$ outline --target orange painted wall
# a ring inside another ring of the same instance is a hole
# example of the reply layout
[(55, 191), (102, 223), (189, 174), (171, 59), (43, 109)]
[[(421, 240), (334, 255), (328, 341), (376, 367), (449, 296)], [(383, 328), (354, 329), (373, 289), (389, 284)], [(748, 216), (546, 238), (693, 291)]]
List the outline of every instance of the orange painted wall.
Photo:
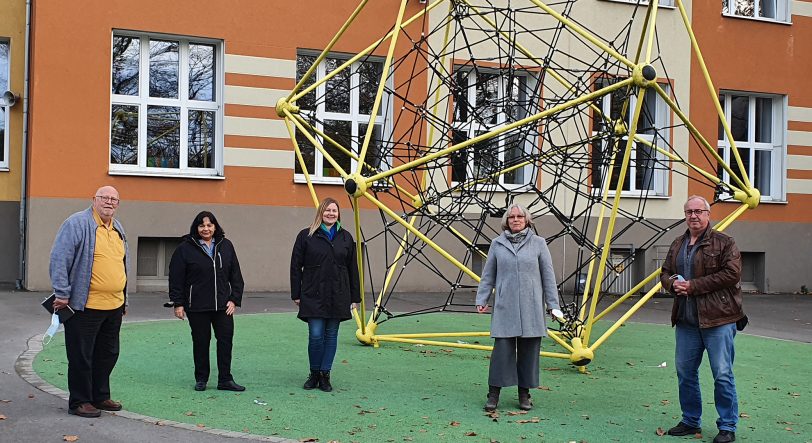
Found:
[[(112, 184), (129, 200), (227, 203), (238, 204), (312, 206), (306, 185), (293, 185), (293, 169), (225, 167), (225, 180), (115, 176), (108, 175), (109, 158), (110, 68), (112, 30), (120, 29), (224, 40), (225, 53), (295, 60), (297, 48), (322, 49), (358, 4), (353, 1), (336, 1), (310, 0), (284, 2), (260, 0), (208, 1), (179, 1), (145, 0), (137, 2), (118, 0), (83, 0), (80, 5), (74, 2), (35, 2), (34, 11), (32, 96), (30, 197), (87, 198), (102, 184)], [(396, 0), (372, 0), (334, 50), (341, 52), (357, 52), (384, 34), (394, 24), (400, 2)], [(258, 137), (226, 136), (225, 145), (271, 149), (293, 149), (289, 140)], [(228, 74), (225, 84), (290, 89), (293, 85), (292, 80)], [(227, 105), (224, 115), (276, 118), (273, 108)], [(317, 186), (320, 197), (346, 195), (340, 186)], [(411, 48), (411, 42), (401, 34), (397, 50), (401, 52)], [(410, 1), (405, 15), (409, 17), (425, 6)], [(419, 20), (408, 29), (411, 36), (419, 36), (423, 23)], [(385, 43), (374, 53), (385, 56), (387, 47)], [(412, 87), (420, 91), (427, 90), (424, 83)]]
[[(692, 25), (717, 92), (721, 90), (733, 90), (788, 95), (789, 106), (812, 107), (812, 89), (807, 84), (812, 67), (812, 17), (792, 16), (792, 25), (721, 16), (721, 1), (709, 1), (693, 0), (692, 5)], [(691, 65), (691, 120), (714, 146), (717, 139), (717, 115), (695, 56)], [(748, 211), (740, 220), (763, 221), (812, 222), (812, 213), (808, 209), (812, 203), (812, 195), (802, 194), (787, 194), (787, 204), (761, 204), (756, 211)], [(689, 193), (712, 197), (712, 191), (692, 181), (689, 185)], [(703, 155), (698, 145), (692, 142), (690, 154), (692, 161), (704, 166)], [(736, 207), (733, 203), (716, 206), (715, 217), (721, 217)], [(789, 154), (812, 155), (812, 149), (788, 146)], [(790, 129), (802, 130), (797, 123), (789, 123)], [(797, 173), (789, 171), (789, 178), (798, 178)]]

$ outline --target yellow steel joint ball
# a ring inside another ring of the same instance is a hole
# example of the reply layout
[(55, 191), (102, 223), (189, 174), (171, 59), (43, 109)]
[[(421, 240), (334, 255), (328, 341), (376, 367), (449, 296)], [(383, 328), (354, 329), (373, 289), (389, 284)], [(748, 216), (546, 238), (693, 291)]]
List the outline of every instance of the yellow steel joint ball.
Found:
[(300, 108), (297, 106), (287, 101), (287, 99), (283, 97), (278, 100), (275, 107), (277, 115), (280, 117), (285, 117), (285, 109), (292, 114), (296, 114), (299, 113)]
[(367, 188), (367, 184), (364, 177), (356, 174), (352, 174), (347, 177), (344, 183), (344, 188), (346, 192), (356, 198), (360, 197), (365, 193)]
[(622, 120), (617, 120), (617, 121), (614, 126), (614, 134), (619, 137), (620, 137), (624, 136), (628, 134), (628, 129), (626, 123)]
[(573, 337), (571, 341), (573, 351), (570, 356), (570, 361), (576, 366), (584, 366), (590, 363), (594, 357), (594, 354), (592, 350), (584, 347), (582, 343), (581, 338), (577, 337)]
[(742, 191), (734, 191), (734, 199), (748, 205), (749, 209), (753, 209), (757, 207), (760, 202), (760, 192), (757, 188), (751, 187), (748, 192)]
[(366, 327), (366, 333), (362, 333), (361, 327), (356, 330), (356, 337), (359, 342), (368, 345), (372, 345), (377, 348), (379, 345), (378, 341), (374, 337), (375, 331), (378, 325), (375, 323), (370, 322)]
[(656, 69), (652, 66), (647, 64), (640, 64), (635, 66), (633, 71), (632, 78), (636, 86), (643, 88), (647, 88), (653, 85), (657, 77)]

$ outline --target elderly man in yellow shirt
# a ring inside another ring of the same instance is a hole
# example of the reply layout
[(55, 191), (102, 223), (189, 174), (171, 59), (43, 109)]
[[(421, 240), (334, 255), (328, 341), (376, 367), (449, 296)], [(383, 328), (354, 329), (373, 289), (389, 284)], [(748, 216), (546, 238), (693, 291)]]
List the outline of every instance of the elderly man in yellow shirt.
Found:
[(90, 208), (72, 215), (60, 227), (51, 252), (50, 275), (55, 295), (54, 308), (59, 309), (69, 305), (76, 313), (65, 323), (65, 338), (68, 363), (69, 413), (83, 417), (100, 417), (101, 410), (116, 411), (121, 410), (121, 404), (111, 399), (109, 378), (119, 356), (119, 332), (126, 307), (127, 261), (127, 242), (123, 228), (114, 216), (120, 202), (118, 191), (111, 186), (103, 186), (96, 191)]

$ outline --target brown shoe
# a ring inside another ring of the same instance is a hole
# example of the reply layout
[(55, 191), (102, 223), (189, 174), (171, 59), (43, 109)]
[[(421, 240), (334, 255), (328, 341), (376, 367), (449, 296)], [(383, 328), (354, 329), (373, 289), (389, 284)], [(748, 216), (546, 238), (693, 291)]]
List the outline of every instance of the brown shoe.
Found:
[(69, 409), (69, 414), (78, 416), (86, 418), (95, 418), (100, 417), (101, 411), (89, 403), (81, 403), (78, 407)]
[(98, 409), (108, 411), (120, 411), (122, 408), (122, 404), (118, 402), (114, 401), (110, 399), (106, 399), (106, 400), (92, 404)]

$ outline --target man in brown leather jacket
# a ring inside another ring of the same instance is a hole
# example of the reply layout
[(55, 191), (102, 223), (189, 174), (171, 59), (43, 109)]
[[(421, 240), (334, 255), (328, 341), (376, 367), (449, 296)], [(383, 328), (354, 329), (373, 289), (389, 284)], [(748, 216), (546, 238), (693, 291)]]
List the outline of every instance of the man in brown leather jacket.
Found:
[(661, 280), (663, 287), (673, 294), (672, 326), (676, 326), (676, 341), (675, 364), (677, 371), (682, 418), (679, 424), (669, 430), (668, 435), (681, 436), (701, 433), (702, 403), (698, 369), (706, 350), (714, 379), (714, 399), (718, 414), (717, 425), (719, 432), (712, 442), (723, 443), (735, 441), (735, 434), (738, 417), (738, 404), (733, 371), (734, 343), (738, 322), (744, 318), (740, 285), (741, 267), (741, 255), (732, 238), (710, 228), (710, 205), (704, 197), (693, 195), (684, 204), (687, 231), (672, 243), (662, 267)]

